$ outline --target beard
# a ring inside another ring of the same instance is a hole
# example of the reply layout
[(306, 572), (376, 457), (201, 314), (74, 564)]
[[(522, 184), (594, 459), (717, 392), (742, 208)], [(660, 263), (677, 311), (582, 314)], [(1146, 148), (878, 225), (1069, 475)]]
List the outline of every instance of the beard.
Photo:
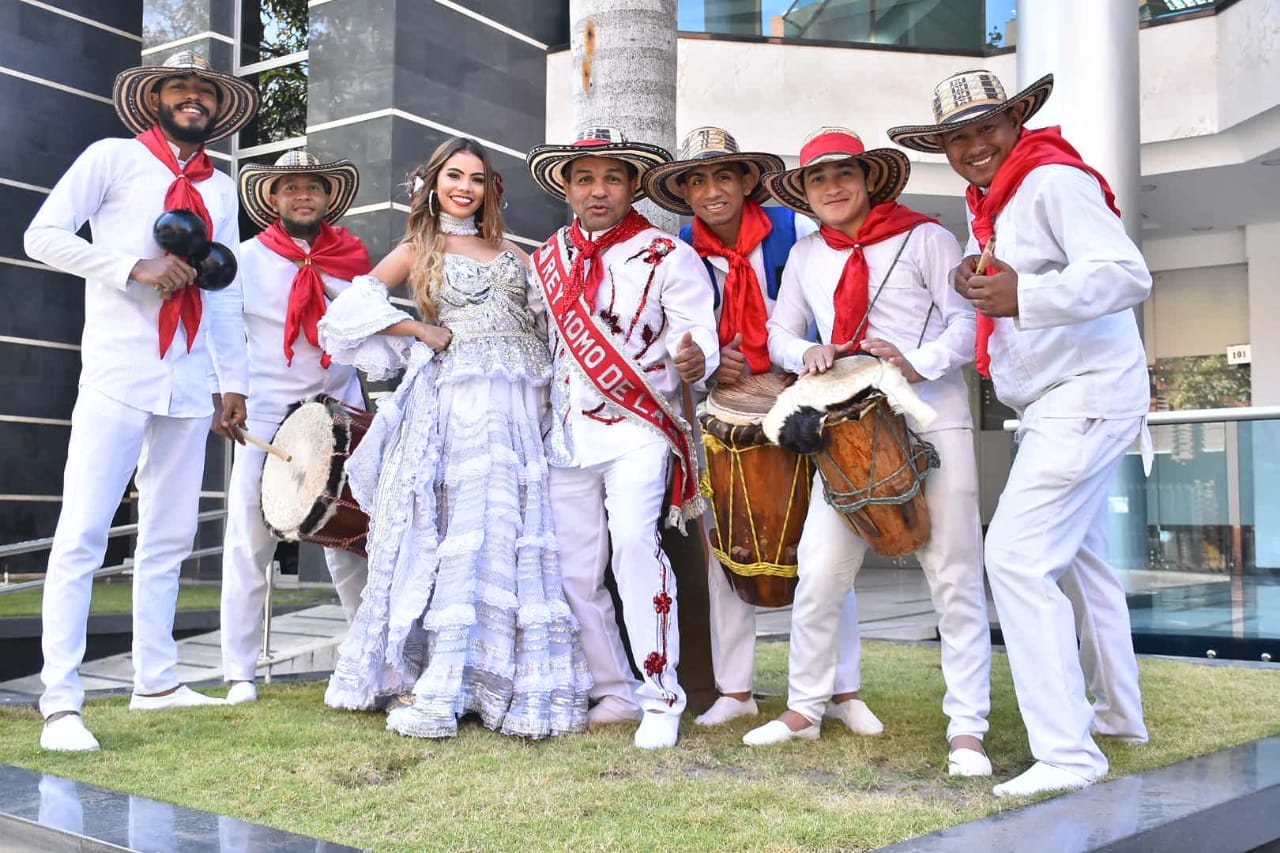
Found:
[(176, 117), (176, 108), (160, 103), (158, 110), (158, 121), (163, 131), (176, 141), (194, 145), (203, 144), (210, 135), (214, 125), (213, 115), (207, 115), (205, 125), (197, 127), (185, 126), (179, 123)]

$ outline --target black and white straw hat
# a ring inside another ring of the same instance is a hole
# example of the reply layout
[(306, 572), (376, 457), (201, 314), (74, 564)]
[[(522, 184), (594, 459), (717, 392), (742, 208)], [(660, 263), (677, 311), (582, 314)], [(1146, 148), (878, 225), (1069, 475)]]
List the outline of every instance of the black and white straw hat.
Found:
[(722, 128), (707, 126), (693, 129), (683, 139), (678, 158), (673, 162), (655, 167), (644, 177), (644, 188), (652, 201), (665, 209), (686, 216), (694, 213), (685, 200), (682, 179), (691, 169), (722, 163), (740, 163), (753, 174), (757, 182), (751, 198), (760, 203), (769, 197), (760, 179), (764, 173), (779, 171), (785, 167), (784, 161), (777, 155), (755, 152), (742, 152), (732, 134)]
[(535, 147), (529, 151), (526, 160), (534, 182), (545, 192), (560, 199), (565, 199), (566, 168), (575, 159), (590, 156), (618, 159), (631, 164), (636, 168), (641, 180), (633, 201), (642, 200), (646, 195), (643, 178), (651, 168), (671, 161), (671, 154), (660, 146), (627, 141), (619, 129), (608, 127), (591, 127), (580, 130), (575, 141), (567, 145), (544, 145)]
[(999, 112), (1010, 111), (1021, 122), (1025, 122), (1041, 108), (1052, 92), (1054, 78), (1052, 74), (1046, 75), (1012, 97), (1006, 97), (1004, 88), (999, 79), (991, 72), (980, 69), (955, 74), (940, 82), (934, 89), (932, 105), (935, 123), (931, 125), (910, 125), (891, 128), (888, 132), (889, 139), (901, 146), (926, 153), (942, 153), (938, 135), (979, 122)]
[(352, 161), (345, 159), (323, 164), (318, 158), (304, 150), (294, 150), (285, 153), (272, 165), (249, 163), (242, 167), (239, 176), (240, 197), (247, 216), (261, 227), (268, 228), (279, 215), (269, 199), (275, 181), (282, 176), (290, 174), (315, 174), (324, 177), (330, 184), (329, 203), (324, 219), (331, 224), (341, 218), (351, 205), (359, 186), (358, 171)]
[(141, 133), (158, 122), (158, 116), (150, 106), (148, 96), (164, 78), (192, 73), (213, 84), (218, 90), (219, 100), (207, 144), (213, 143), (232, 135), (249, 123), (259, 107), (259, 96), (256, 88), (242, 78), (214, 70), (204, 56), (192, 51), (181, 51), (170, 56), (160, 65), (134, 67), (121, 72), (116, 77), (113, 90), (113, 102), (119, 116), (128, 129), (134, 133)]

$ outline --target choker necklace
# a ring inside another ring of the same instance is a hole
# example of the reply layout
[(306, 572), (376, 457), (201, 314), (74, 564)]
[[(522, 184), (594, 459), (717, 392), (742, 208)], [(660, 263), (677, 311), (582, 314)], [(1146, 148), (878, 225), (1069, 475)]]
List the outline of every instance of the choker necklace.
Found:
[(440, 210), (438, 217), (438, 226), (440, 231), (445, 234), (461, 236), (475, 236), (480, 233), (476, 225), (474, 216), (463, 218), (456, 218)]

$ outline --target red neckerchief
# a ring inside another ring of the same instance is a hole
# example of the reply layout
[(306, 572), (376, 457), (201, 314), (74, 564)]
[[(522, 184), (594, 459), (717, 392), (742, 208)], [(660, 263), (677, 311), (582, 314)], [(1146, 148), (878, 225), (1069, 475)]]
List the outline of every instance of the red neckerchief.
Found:
[[(966, 191), (966, 200), (972, 216), (972, 230), (981, 252), (994, 232), (994, 220), (1019, 188), (1024, 178), (1037, 167), (1053, 164), (1068, 165), (1085, 171), (1098, 181), (1108, 206), (1117, 216), (1121, 215), (1109, 184), (1099, 172), (1085, 163), (1075, 148), (1063, 138), (1059, 125), (1035, 130), (1024, 130), (999, 168), (985, 195), (977, 185), (969, 185)], [(977, 313), (976, 368), (981, 375), (990, 377), (989, 339), (995, 328), (995, 320), (983, 314)]]
[(609, 248), (635, 236), (645, 229), (653, 226), (644, 216), (632, 208), (616, 226), (595, 240), (589, 240), (582, 230), (576, 217), (569, 230), (569, 235), (576, 252), (570, 272), (570, 278), (566, 290), (566, 296), (569, 302), (574, 302), (583, 295), (589, 308), (594, 312), (597, 292), (603, 280), (605, 271), (603, 263), (593, 263), (590, 272), (584, 276), (585, 263), (595, 259)]
[[(302, 333), (313, 346), (320, 347), (317, 328), (328, 307), (321, 272), (346, 281), (369, 272), (372, 266), (368, 251), (362, 241), (345, 229), (322, 221), (319, 234), (308, 251), (296, 243), (278, 219), (256, 237), (263, 245), (290, 261), (302, 262), (292, 282), (285, 322), (284, 337), (284, 353), (290, 366), (294, 355), (293, 344)], [(322, 352), (321, 363), (326, 369), (330, 363), (330, 355)]]
[[(210, 240), (213, 240), (213, 227), (210, 215), (194, 182), (208, 180), (214, 173), (213, 162), (202, 146), (188, 160), (185, 167), (180, 168), (175, 154), (158, 126), (154, 126), (135, 137), (176, 176), (166, 192), (164, 203), (164, 210), (189, 209), (204, 221)], [(200, 290), (193, 284), (179, 291), (162, 305), (159, 317), (159, 351), (162, 359), (167, 353), (180, 321), (185, 329), (188, 353), (192, 348), (202, 317), (202, 300)]]
[(760, 204), (748, 198), (743, 207), (740, 227), (735, 246), (729, 248), (700, 218), (694, 217), (692, 229), (692, 246), (701, 257), (718, 256), (728, 259), (729, 269), (724, 284), (718, 335), (721, 347), (727, 346), (739, 332), (743, 337), (741, 349), (753, 373), (760, 374), (770, 371), (771, 361), (767, 348), (768, 337), (767, 328), (768, 314), (760, 283), (750, 260), (750, 254), (772, 233), (772, 222)]
[(859, 229), (855, 239), (826, 224), (821, 225), (819, 233), (828, 246), (836, 250), (853, 249), (843, 268), (834, 296), (835, 318), (829, 344), (843, 344), (859, 334), (869, 310), (870, 272), (864, 254), (864, 248), (912, 229), (923, 223), (937, 221), (895, 201), (887, 201), (873, 207)]

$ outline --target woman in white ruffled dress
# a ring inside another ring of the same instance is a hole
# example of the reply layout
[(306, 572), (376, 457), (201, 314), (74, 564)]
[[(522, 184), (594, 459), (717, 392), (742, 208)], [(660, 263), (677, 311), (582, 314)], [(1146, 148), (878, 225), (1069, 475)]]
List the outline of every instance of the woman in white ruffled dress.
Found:
[[(590, 678), (576, 624), (562, 593), (542, 439), (550, 367), (539, 297), (529, 291), (528, 258), (503, 238), (500, 183), (482, 147), (472, 139), (449, 139), (416, 174), (406, 237), (376, 268), (333, 301), (320, 325), (321, 343), (336, 361), (354, 364), (376, 381), (406, 370), (395, 393), (381, 400), (371, 428), (346, 465), (352, 493), (371, 516), (368, 585), (325, 694), (326, 704), (343, 709), (389, 708), (386, 727), (401, 734), (422, 737), (453, 737), (460, 717), (472, 712), (493, 731), (534, 738), (584, 731)], [(408, 281), (424, 320), (416, 320), (389, 303), (387, 289)]]

